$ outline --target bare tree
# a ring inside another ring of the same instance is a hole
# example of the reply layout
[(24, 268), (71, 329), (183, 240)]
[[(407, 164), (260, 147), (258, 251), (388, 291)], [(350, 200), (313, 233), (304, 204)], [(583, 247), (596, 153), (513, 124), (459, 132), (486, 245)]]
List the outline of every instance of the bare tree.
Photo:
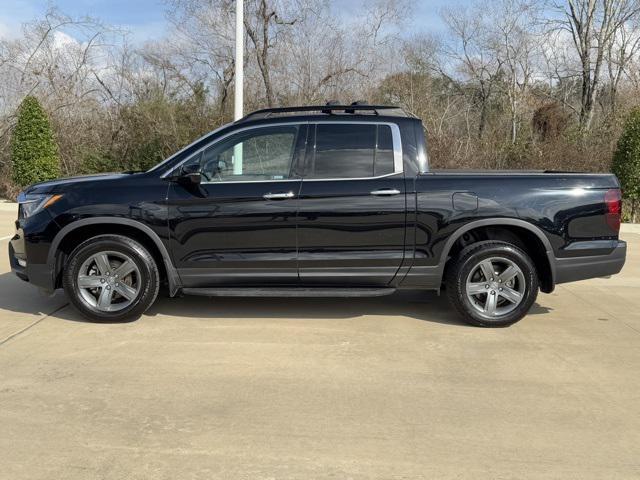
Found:
[[(505, 167), (607, 169), (623, 115), (640, 102), (640, 0), (487, 0), (474, 0), (442, 13), (447, 29), (437, 36), (414, 25), (410, 39), (406, 33), (412, 17), (408, 0), (353, 0), (344, 16), (344, 3), (333, 0), (245, 0), (245, 97), (247, 110), (270, 105), (318, 104), (330, 99), (374, 101), (399, 105), (423, 119), (429, 135), (432, 164), (446, 167), (499, 168)], [(162, 38), (144, 42), (131, 40), (126, 33), (89, 17), (75, 18), (52, 8), (9, 38), (0, 36), (0, 190), (7, 192), (8, 146), (15, 107), (26, 94), (37, 95), (50, 114), (60, 145), (64, 174), (122, 168), (144, 168), (205, 132), (231, 118), (229, 100), (234, 88), (234, 0), (164, 0), (169, 28)]]
[(615, 39), (616, 35), (627, 22), (635, 18), (640, 11), (640, 3), (636, 0), (566, 0), (566, 2), (555, 6), (565, 16), (559, 23), (561, 28), (570, 33), (581, 64), (580, 124), (582, 128), (588, 130), (591, 124), (603, 66), (607, 53)]
[[(445, 46), (444, 55), (454, 64), (464, 80), (468, 81), (478, 106), (479, 116), (477, 134), (478, 138), (482, 138), (486, 127), (490, 100), (495, 92), (502, 67), (502, 59), (496, 57), (489, 47), (490, 40), (487, 35), (486, 24), (487, 11), (474, 6), (463, 11), (450, 9), (443, 11), (443, 18), (449, 28), (453, 43)], [(444, 68), (441, 73), (447, 75)]]
[(640, 48), (640, 32), (638, 32), (638, 23), (636, 18), (633, 23), (622, 25), (618, 30), (609, 45), (606, 52), (606, 60), (608, 76), (609, 103), (609, 107), (612, 114), (616, 114), (618, 92), (621, 80), (628, 69), (630, 61), (635, 57)]
[(489, 15), (486, 27), (490, 40), (488, 45), (496, 57), (504, 75), (504, 79), (500, 83), (507, 95), (510, 117), (510, 140), (512, 144), (516, 142), (520, 120), (522, 104), (535, 72), (534, 60), (539, 51), (539, 37), (535, 29), (536, 8), (534, 2), (527, 0), (499, 0), (492, 3), (490, 9), (493, 12)]
[(222, 114), (225, 110), (233, 84), (235, 68), (234, 57), (234, 2), (230, 0), (167, 0), (168, 8), (166, 15), (169, 22), (175, 29), (168, 39), (164, 39), (156, 45), (149, 45), (144, 52), (148, 61), (156, 65), (162, 65), (177, 79), (187, 84), (192, 91), (199, 84), (210, 86), (216, 93), (218, 109)]
[(295, 25), (297, 18), (283, 18), (281, 11), (278, 10), (274, 0), (249, 0), (247, 7), (247, 13), (244, 17), (244, 23), (246, 32), (252, 43), (255, 50), (255, 56), (262, 78), (264, 85), (267, 104), (271, 108), (275, 103), (275, 96), (270, 72), (271, 66), (270, 52), (275, 48), (278, 36), (283, 34), (283, 27)]

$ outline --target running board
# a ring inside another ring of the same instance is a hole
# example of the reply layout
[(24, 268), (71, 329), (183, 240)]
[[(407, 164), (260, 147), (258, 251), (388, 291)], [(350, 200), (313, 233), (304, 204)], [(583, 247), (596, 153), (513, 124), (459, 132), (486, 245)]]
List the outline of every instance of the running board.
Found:
[(182, 293), (186, 295), (204, 296), (211, 297), (370, 297), (383, 296), (392, 294), (397, 290), (394, 288), (324, 288), (320, 287), (312, 288), (299, 288), (293, 287), (287, 288), (283, 287), (281, 288), (183, 288)]

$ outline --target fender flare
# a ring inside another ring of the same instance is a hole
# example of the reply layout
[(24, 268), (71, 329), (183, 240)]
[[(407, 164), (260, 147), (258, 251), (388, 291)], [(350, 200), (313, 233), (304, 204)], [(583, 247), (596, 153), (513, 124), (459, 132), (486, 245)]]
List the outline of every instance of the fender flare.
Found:
[(535, 234), (544, 246), (551, 274), (551, 288), (555, 287), (556, 275), (556, 260), (552, 245), (547, 237), (540, 228), (526, 221), (520, 219), (506, 218), (491, 218), (489, 219), (475, 220), (464, 225), (453, 232), (447, 240), (441, 254), (439, 264), (441, 267), (441, 274), (444, 274), (444, 266), (449, 255), (450, 250), (458, 239), (467, 232), (476, 228), (491, 226), (513, 226), (523, 228)]
[(56, 261), (60, 244), (68, 234), (77, 229), (89, 225), (103, 224), (106, 225), (123, 225), (134, 228), (138, 230), (152, 241), (158, 249), (162, 257), (167, 273), (170, 295), (174, 296), (181, 287), (181, 281), (166, 247), (157, 234), (148, 226), (138, 221), (127, 218), (113, 217), (93, 217), (74, 221), (64, 227), (57, 233), (52, 242), (48, 253), (47, 264), (49, 271), (51, 271), (55, 282), (56, 268)]

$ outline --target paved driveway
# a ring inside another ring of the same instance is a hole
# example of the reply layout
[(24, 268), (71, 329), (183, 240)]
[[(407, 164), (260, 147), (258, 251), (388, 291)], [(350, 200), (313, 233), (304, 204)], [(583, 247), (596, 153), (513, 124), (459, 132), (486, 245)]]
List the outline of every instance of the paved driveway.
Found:
[[(528, 318), (508, 329), (477, 329), (460, 324), (444, 300), (432, 295), (405, 294), (375, 299), (161, 299), (143, 318), (128, 324), (92, 324), (82, 321), (60, 293), (49, 299), (8, 272), (6, 253), (0, 257), (0, 479), (319, 479), (417, 479), (553, 478), (566, 479), (640, 478), (640, 234), (627, 233), (622, 236), (630, 242), (628, 263), (622, 275), (559, 287), (553, 295), (542, 295)], [(0, 205), (0, 238), (11, 234), (14, 209)]]

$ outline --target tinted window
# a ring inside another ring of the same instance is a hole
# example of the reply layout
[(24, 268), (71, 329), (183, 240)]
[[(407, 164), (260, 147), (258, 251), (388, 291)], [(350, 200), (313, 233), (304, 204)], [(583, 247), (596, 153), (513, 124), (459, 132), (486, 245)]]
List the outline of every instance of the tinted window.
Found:
[(206, 182), (212, 182), (262, 180), (280, 180), (289, 178), (298, 126), (285, 126), (254, 129), (232, 136), (231, 138), (210, 146), (188, 163), (199, 162), (201, 172)]
[(312, 171), (313, 178), (345, 178), (368, 177), (373, 176), (373, 170), (376, 132), (376, 125), (318, 124), (317, 129), (315, 159)]
[(374, 175), (377, 176), (389, 174), (394, 172), (394, 162), (393, 141), (391, 128), (387, 125), (378, 125), (378, 133), (375, 163), (375, 170)]
[(309, 174), (310, 178), (363, 178), (388, 174), (394, 172), (393, 142), (391, 128), (385, 125), (365, 124), (339, 124), (318, 124), (316, 131), (316, 147)]

